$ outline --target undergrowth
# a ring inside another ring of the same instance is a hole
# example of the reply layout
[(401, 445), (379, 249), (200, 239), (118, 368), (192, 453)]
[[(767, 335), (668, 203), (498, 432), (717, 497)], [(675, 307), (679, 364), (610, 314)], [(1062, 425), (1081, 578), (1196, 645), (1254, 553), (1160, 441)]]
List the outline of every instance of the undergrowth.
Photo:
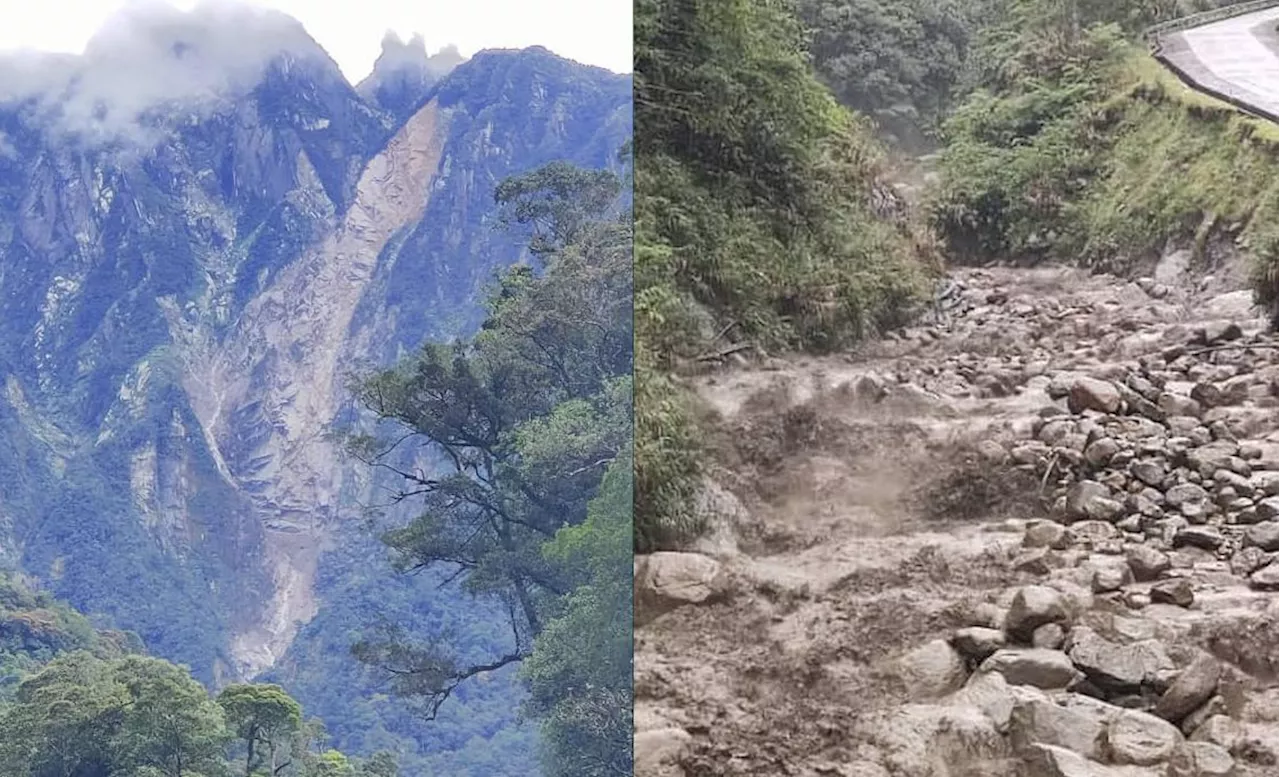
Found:
[(1010, 59), (1020, 66), (1006, 68), (1004, 80), (974, 93), (947, 123), (947, 146), (941, 156), (943, 184), (931, 207), (934, 224), (947, 241), (952, 257), (963, 261), (1066, 261), (1121, 274), (1142, 273), (1170, 243), (1190, 245), (1199, 260), (1207, 243), (1234, 240), (1249, 257), (1257, 302), (1274, 309), (1276, 298), (1277, 234), (1277, 128), (1271, 123), (1243, 115), (1233, 107), (1189, 89), (1113, 25), (1097, 25), (1048, 55), (1032, 29)]
[(682, 363), (735, 342), (768, 351), (837, 349), (881, 328), (900, 325), (928, 282), (931, 244), (921, 226), (883, 211), (892, 198), (878, 183), (882, 161), (868, 123), (843, 109), (815, 78), (805, 53), (803, 32), (788, 3), (777, 0), (640, 0), (636, 7), (636, 122), (646, 130), (637, 134), (635, 179), (637, 390), (636, 412), (637, 464), (636, 549), (653, 550), (697, 530), (688, 507), (701, 479), (696, 403), (677, 378)]

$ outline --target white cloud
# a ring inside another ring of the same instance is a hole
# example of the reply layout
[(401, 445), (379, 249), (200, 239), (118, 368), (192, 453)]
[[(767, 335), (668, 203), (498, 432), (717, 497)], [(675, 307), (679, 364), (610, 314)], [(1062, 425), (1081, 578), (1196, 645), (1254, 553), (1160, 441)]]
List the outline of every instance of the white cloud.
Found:
[[(92, 142), (130, 138), (136, 141), (153, 141), (156, 130), (147, 126), (146, 112), (163, 106), (202, 114), (217, 107), (226, 97), (254, 86), (268, 64), (282, 52), (315, 52), (317, 42), (333, 58), (353, 85), (370, 72), (376, 55), (408, 58), (443, 49), (450, 52), (436, 62), (469, 56), (482, 48), (521, 48), (536, 44), (587, 63), (629, 71), (631, 0), (475, 0), (371, 0), (325, 3), (309, 0), (216, 0), (176, 5), (155, 0), (110, 3), (97, 0), (0, 0), (0, 102), (31, 99), (65, 130)], [(97, 32), (77, 45), (78, 37), (90, 24)], [(426, 30), (401, 37), (403, 30)]]
[(316, 48), (299, 23), (281, 13), (252, 7), (222, 3), (200, 6), (187, 13), (159, 3), (133, 6), (112, 17), (86, 47), (82, 56), (24, 51), (0, 58), (0, 102), (35, 99), (41, 112), (45, 112), (65, 130), (81, 135), (90, 142), (146, 135), (144, 118), (147, 111), (164, 106), (192, 112), (209, 111), (227, 97), (254, 87), (272, 59), (286, 52), (301, 53)]

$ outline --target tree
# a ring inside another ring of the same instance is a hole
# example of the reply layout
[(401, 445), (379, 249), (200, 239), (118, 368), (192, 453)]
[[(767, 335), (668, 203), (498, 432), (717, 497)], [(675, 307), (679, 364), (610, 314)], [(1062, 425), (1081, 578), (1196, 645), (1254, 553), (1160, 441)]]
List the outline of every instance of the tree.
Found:
[[(413, 644), (393, 629), (355, 645), (356, 657), (386, 669), (396, 693), (423, 701), (426, 717), (431, 718), (461, 681), (526, 660), (557, 600), (571, 590), (571, 577), (540, 552), (562, 526), (580, 524), (604, 471), (630, 439), (630, 385), (624, 377), (631, 369), (630, 220), (604, 216), (621, 189), (614, 174), (554, 164), (502, 183), (495, 194), (513, 222), (533, 225), (532, 249), (541, 256), (542, 268), (520, 265), (503, 274), (489, 301), (489, 314), (476, 337), (456, 343), (427, 343), (418, 355), (395, 369), (374, 374), (357, 386), (358, 397), (379, 419), (396, 423), (402, 432), (387, 445), (368, 437), (352, 439), (352, 448), (371, 465), (392, 471), (408, 484), (396, 499), (420, 499), (421, 512), (414, 522), (384, 535), (400, 571), (443, 566), (472, 593), (505, 603), (512, 634), (508, 651), (487, 661), (462, 662), (447, 643)], [(412, 441), (430, 448), (444, 463), (443, 470), (431, 475), (397, 466), (397, 448)]]
[(111, 739), (119, 727), (122, 711), (129, 701), (126, 689), (116, 681), (110, 664), (86, 652), (75, 652), (54, 659), (42, 671), (20, 683), (14, 702), (0, 718), (0, 763), (4, 774), (41, 776), (76, 775), (80, 777), (107, 777), (115, 766)]
[(4, 774), (19, 777), (112, 777), (121, 773), (149, 777), (213, 777), (223, 772), (223, 750), (228, 738), (221, 712), (187, 670), (157, 658), (132, 656), (107, 661), (82, 651), (59, 657), (19, 686), (15, 702), (0, 718), (0, 762)]
[(816, 72), (844, 105), (866, 114), (899, 141), (920, 141), (937, 128), (951, 102), (953, 89), (958, 85), (968, 53), (971, 31), (960, 4), (947, 0), (803, 0), (798, 4), (799, 14), (811, 32), (810, 50)]
[(632, 458), (626, 451), (611, 464), (584, 524), (561, 529), (544, 551), (549, 558), (578, 578), (580, 583), (566, 599), (562, 613), (548, 624), (535, 643), (535, 652), (522, 668), (531, 693), (525, 709), (542, 721), (545, 774), (549, 777), (632, 774), (632, 590), (631, 586)]
[(501, 206), (500, 224), (509, 227), (515, 224), (530, 226), (533, 231), (529, 249), (536, 254), (549, 254), (576, 240), (617, 201), (622, 186), (618, 177), (607, 170), (586, 170), (565, 162), (554, 162), (527, 174), (507, 178), (495, 188), (494, 201)]
[(131, 655), (116, 662), (114, 669), (115, 680), (128, 692), (130, 701), (121, 711), (119, 729), (111, 741), (115, 760), (124, 773), (135, 773), (144, 768), (150, 768), (163, 777), (207, 777), (220, 773), (225, 765), (223, 755), (229, 738), (221, 711), (204, 689), (185, 669), (158, 658)]
[(239, 740), (244, 742), (246, 754), (243, 774), (248, 777), (265, 764), (271, 777), (280, 773), (291, 761), (279, 759), (294, 734), (298, 732), (302, 724), (301, 706), (279, 686), (272, 684), (235, 684), (227, 687), (218, 695), (217, 702), (224, 712), (229, 726)]
[[(629, 709), (630, 669), (606, 668), (608, 698), (559, 683), (558, 675), (576, 663), (595, 661), (609, 652), (573, 653), (580, 645), (562, 635), (578, 628), (603, 629), (596, 637), (616, 648), (616, 630), (606, 629), (589, 602), (629, 603), (612, 588), (596, 588), (603, 573), (616, 582), (629, 579), (630, 498), (619, 501), (607, 520), (588, 517), (606, 471), (630, 466), (632, 329), (629, 217), (608, 215), (619, 192), (617, 177), (604, 171), (583, 171), (556, 164), (500, 184), (496, 196), (513, 224), (531, 225), (538, 267), (519, 265), (502, 274), (488, 301), (488, 315), (476, 336), (456, 343), (427, 343), (415, 357), (393, 369), (370, 376), (358, 385), (358, 397), (381, 420), (400, 427), (388, 442), (368, 436), (352, 438), (352, 449), (370, 465), (390, 471), (406, 483), (396, 500), (415, 499), (422, 507), (415, 520), (383, 536), (400, 571), (443, 567), (471, 593), (505, 604), (511, 633), (509, 650), (488, 659), (464, 661), (444, 639), (420, 645), (392, 628), (359, 641), (353, 648), (359, 659), (382, 668), (396, 694), (420, 701), (428, 719), (468, 679), (547, 654), (541, 702), (529, 711), (559, 715), (567, 724), (574, 715), (596, 716), (584, 729), (602, 722), (592, 704)], [(630, 762), (629, 723), (620, 740), (607, 720), (608, 737), (583, 762), (588, 767), (555, 773), (613, 774), (612, 765)], [(398, 447), (412, 443), (425, 445), (443, 465), (432, 474), (406, 466)], [(557, 701), (576, 693), (589, 703), (575, 708)], [(572, 528), (589, 525), (584, 536), (575, 535)], [(568, 757), (558, 748), (548, 758)], [(596, 677), (585, 666), (579, 676)], [(605, 557), (614, 562), (602, 573)]]
[(395, 756), (388, 752), (377, 752), (361, 765), (360, 772), (365, 777), (398, 777), (399, 769)]

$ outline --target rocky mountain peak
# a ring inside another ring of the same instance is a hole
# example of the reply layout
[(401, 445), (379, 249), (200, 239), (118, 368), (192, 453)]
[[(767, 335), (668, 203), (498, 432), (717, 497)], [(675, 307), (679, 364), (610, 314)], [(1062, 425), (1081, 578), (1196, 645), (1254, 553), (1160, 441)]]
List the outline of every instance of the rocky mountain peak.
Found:
[(403, 120), (424, 102), (431, 88), (467, 59), (451, 44), (433, 55), (428, 55), (424, 40), (420, 34), (415, 34), (406, 41), (393, 31), (388, 31), (382, 42), (382, 50), (370, 74), (355, 89), (365, 100), (395, 116), (397, 120)]

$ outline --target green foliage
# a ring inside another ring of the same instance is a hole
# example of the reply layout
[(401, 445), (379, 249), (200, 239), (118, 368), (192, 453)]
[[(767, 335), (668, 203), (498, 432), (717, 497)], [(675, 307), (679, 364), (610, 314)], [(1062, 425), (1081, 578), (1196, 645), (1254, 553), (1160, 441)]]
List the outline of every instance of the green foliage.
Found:
[(274, 775), (279, 751), (291, 737), (300, 730), (302, 723), (301, 706), (276, 684), (233, 684), (222, 690), (216, 699), (231, 730), (244, 744), (246, 753), (243, 772), (246, 777), (251, 777), (256, 769), (266, 764)]
[(124, 773), (137, 773), (148, 768), (165, 777), (198, 776), (211, 777), (223, 773), (225, 746), (229, 738), (222, 712), (188, 671), (161, 659), (142, 656), (129, 656), (116, 662), (113, 680), (124, 689), (128, 702), (118, 712), (118, 728), (111, 740), (114, 759)]
[(223, 747), (228, 737), (220, 710), (187, 671), (162, 660), (135, 655), (106, 661), (83, 651), (56, 658), (44, 670), (20, 684), (14, 704), (0, 712), (0, 771), (12, 776), (141, 774), (168, 777), (212, 777), (223, 774)]
[(391, 753), (382, 753), (334, 772), (344, 760), (323, 754), (321, 730), (302, 721), (302, 708), (277, 685), (229, 685), (215, 702), (185, 667), (140, 654), (142, 645), (134, 634), (95, 630), (83, 616), (43, 592), (35, 592), (5, 575), (0, 575), (0, 653), (11, 684), (0, 698), (0, 773), (8, 777), (105, 777), (122, 774), (138, 777), (230, 777), (235, 774), (282, 777), (318, 777), (323, 774), (347, 774), (353, 777), (396, 777), (399, 768)]
[(1161, 7), (1137, 13), (1132, 5), (1064, 4), (1040, 0), (1017, 0), (1013, 17), (1023, 26), (988, 49), (989, 81), (960, 107), (946, 125), (947, 144), (941, 163), (943, 183), (933, 208), (934, 220), (956, 259), (974, 261), (1017, 259), (1027, 261), (1066, 260), (1123, 273), (1136, 272), (1173, 240), (1193, 244), (1198, 252), (1210, 239), (1240, 237), (1251, 257), (1259, 303), (1275, 306), (1276, 138), (1274, 128), (1240, 115), (1231, 108), (1187, 89), (1126, 38), (1122, 23), (1146, 22), (1174, 11)]
[(968, 52), (970, 29), (962, 3), (950, 0), (801, 0), (798, 4), (799, 14), (811, 32), (810, 49), (817, 74), (843, 104), (872, 118), (881, 130), (898, 140), (918, 143), (936, 130), (951, 102), (953, 90), (959, 85)]
[(87, 651), (101, 658), (117, 657), (132, 652), (140, 652), (142, 647), (136, 635), (117, 631), (97, 630), (87, 618), (46, 592), (31, 589), (10, 575), (0, 572), (0, 701), (11, 697), (19, 682), (57, 656), (67, 652)]
[(691, 508), (696, 492), (700, 458), (704, 453), (699, 437), (691, 398), (666, 371), (657, 367), (642, 345), (636, 358), (635, 469), (635, 547), (638, 552), (675, 547), (696, 536), (701, 528)]
[(544, 546), (544, 555), (580, 584), (561, 602), (561, 610), (536, 639), (533, 653), (522, 668), (531, 692), (525, 708), (542, 723), (545, 774), (549, 777), (631, 773), (632, 693), (631, 589), (632, 481), (632, 458), (623, 450), (606, 471), (598, 496), (590, 504), (586, 522), (560, 529), (553, 541)]
[[(313, 714), (326, 722), (328, 745), (351, 754), (368, 754), (381, 750), (394, 751), (406, 776), (445, 774), (455, 777), (523, 777), (536, 752), (537, 726), (521, 723), (513, 696), (521, 691), (512, 666), (459, 687), (429, 726), (423, 723), (414, 700), (391, 695), (380, 672), (365, 667), (350, 654), (352, 641), (379, 633), (378, 624), (393, 624), (408, 639), (424, 642), (442, 640), (460, 662), (482, 662), (506, 649), (510, 641), (509, 618), (501, 602), (471, 600), (456, 583), (446, 584), (448, 571), (395, 574), (385, 557), (387, 548), (364, 526), (353, 521), (335, 537), (335, 548), (321, 559), (316, 585), (325, 592), (324, 605), (314, 620), (302, 628), (289, 651), (261, 681), (279, 682)], [(443, 606), (456, 601), (463, 606)]]
[[(545, 766), (551, 774), (604, 774), (631, 771), (630, 728), (618, 711), (630, 706), (629, 630), (619, 631), (618, 613), (630, 602), (621, 581), (629, 581), (630, 483), (613, 474), (604, 497), (598, 496), (605, 473), (630, 468), (632, 389), (631, 235), (629, 213), (617, 220), (607, 217), (621, 185), (613, 174), (555, 164), (501, 183), (496, 193), (510, 224), (530, 225), (537, 267), (519, 265), (502, 274), (487, 303), (488, 315), (476, 336), (452, 343), (430, 343), (398, 367), (366, 377), (357, 388), (365, 407), (397, 429), (389, 446), (374, 437), (353, 438), (351, 449), (369, 463), (402, 479), (405, 488), (396, 498), (421, 505), (416, 518), (384, 535), (399, 570), (443, 573), (487, 605), (504, 607), (509, 636), (484, 656), (466, 655), (442, 633), (424, 641), (393, 625), (361, 639), (352, 649), (360, 660), (385, 672), (391, 694), (419, 703), (428, 719), (436, 719), (447, 699), (507, 667), (523, 664), (531, 693), (525, 710), (543, 722)], [(433, 472), (405, 465), (397, 447), (410, 439), (441, 465)]]
[(494, 193), (495, 202), (504, 207), (499, 222), (506, 226), (517, 224), (530, 226), (533, 230), (530, 248), (535, 254), (546, 254), (577, 240), (596, 218), (616, 201), (620, 192), (618, 177), (606, 170), (586, 170), (562, 161), (556, 161), (526, 175), (510, 177), (500, 182)]
[(699, 478), (692, 409), (670, 374), (683, 360), (720, 347), (718, 332), (768, 348), (836, 349), (880, 327), (896, 325), (926, 279), (920, 259), (927, 242), (907, 219), (886, 218), (891, 195), (876, 182), (881, 162), (867, 123), (844, 110), (810, 70), (803, 29), (787, 3), (776, 0), (642, 0), (636, 4), (636, 119), (646, 130), (636, 138), (637, 517), (637, 548), (647, 550), (693, 528), (685, 513)]
[[(942, 160), (944, 188), (934, 215), (940, 233), (946, 236), (953, 259), (996, 258), (1043, 246), (1046, 234), (1075, 235), (1076, 216), (1070, 204), (1098, 172), (1100, 143), (1104, 142), (1105, 119), (1098, 110), (1109, 93), (1106, 75), (1123, 55), (1124, 44), (1114, 27), (1097, 28), (1065, 53), (1060, 60), (1034, 60), (1018, 70), (1025, 86), (1005, 97), (981, 89), (969, 98), (946, 123), (947, 145)], [(1040, 47), (1027, 43), (1027, 49), (1039, 55)]]

